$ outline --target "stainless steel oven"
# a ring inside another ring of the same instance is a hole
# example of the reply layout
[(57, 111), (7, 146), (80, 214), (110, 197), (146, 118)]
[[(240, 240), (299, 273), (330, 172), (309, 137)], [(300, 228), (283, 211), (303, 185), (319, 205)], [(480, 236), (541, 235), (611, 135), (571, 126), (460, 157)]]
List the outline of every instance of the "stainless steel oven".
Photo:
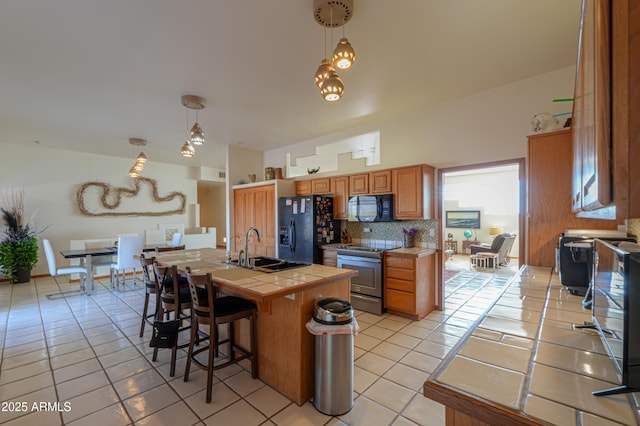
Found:
[(382, 259), (384, 249), (364, 247), (344, 246), (337, 249), (337, 266), (358, 271), (358, 275), (351, 278), (351, 303), (354, 308), (380, 315), (383, 310), (383, 267)]

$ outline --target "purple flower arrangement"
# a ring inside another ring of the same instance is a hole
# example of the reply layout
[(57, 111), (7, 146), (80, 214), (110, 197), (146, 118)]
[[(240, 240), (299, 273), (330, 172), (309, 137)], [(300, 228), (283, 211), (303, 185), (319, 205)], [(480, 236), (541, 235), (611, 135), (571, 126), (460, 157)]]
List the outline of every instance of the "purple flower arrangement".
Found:
[(403, 232), (405, 235), (414, 236), (418, 231), (418, 229), (416, 228), (409, 228), (403, 227)]

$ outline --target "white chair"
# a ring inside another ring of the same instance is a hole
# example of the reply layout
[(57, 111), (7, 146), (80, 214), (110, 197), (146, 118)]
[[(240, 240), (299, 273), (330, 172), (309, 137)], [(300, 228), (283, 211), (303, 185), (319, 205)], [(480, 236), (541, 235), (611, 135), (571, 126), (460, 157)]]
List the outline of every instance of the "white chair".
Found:
[(67, 267), (57, 268), (56, 263), (55, 255), (51, 244), (48, 239), (43, 239), (43, 245), (50, 275), (54, 277), (61, 275), (80, 274), (81, 284), (81, 288), (85, 289), (86, 282), (87, 278), (87, 268), (80, 266), (71, 266)]
[(173, 234), (171, 245), (174, 246), (180, 246), (182, 242), (182, 240), (183, 234), (178, 232), (177, 232)]
[(125, 269), (133, 269), (133, 275), (134, 285), (136, 282), (136, 268), (141, 265), (139, 260), (133, 257), (139, 255), (143, 252), (143, 242), (142, 237), (136, 235), (134, 236), (120, 236), (118, 239), (118, 249), (116, 258), (116, 262), (111, 264), (111, 285), (114, 286), (114, 274), (115, 276), (115, 283), (119, 288), (120, 282), (120, 272), (122, 275), (122, 284), (125, 285)]

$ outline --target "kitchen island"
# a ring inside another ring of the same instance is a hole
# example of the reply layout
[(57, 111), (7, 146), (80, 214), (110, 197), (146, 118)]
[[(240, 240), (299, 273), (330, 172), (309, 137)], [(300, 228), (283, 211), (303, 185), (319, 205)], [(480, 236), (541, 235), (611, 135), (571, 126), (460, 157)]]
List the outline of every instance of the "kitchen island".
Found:
[[(182, 273), (189, 266), (193, 273), (211, 273), (216, 284), (224, 293), (237, 295), (256, 302), (258, 309), (258, 377), (300, 406), (313, 396), (314, 382), (314, 337), (306, 329), (304, 324), (312, 318), (314, 301), (321, 297), (330, 296), (350, 300), (350, 278), (357, 272), (346, 269), (340, 269), (316, 264), (278, 272), (268, 273), (251, 270), (226, 263), (225, 251), (210, 248), (165, 252), (155, 254), (159, 262), (176, 265)], [(238, 328), (242, 341), (248, 331), (248, 325), (241, 323)]]

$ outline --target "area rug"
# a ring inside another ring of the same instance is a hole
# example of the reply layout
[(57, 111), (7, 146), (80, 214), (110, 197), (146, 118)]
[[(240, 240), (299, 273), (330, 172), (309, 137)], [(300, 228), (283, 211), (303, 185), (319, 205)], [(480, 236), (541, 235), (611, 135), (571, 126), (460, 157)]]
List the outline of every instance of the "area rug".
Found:
[(449, 270), (445, 269), (443, 272), (443, 280), (445, 283), (452, 278), (457, 275), (460, 271), (458, 270)]

